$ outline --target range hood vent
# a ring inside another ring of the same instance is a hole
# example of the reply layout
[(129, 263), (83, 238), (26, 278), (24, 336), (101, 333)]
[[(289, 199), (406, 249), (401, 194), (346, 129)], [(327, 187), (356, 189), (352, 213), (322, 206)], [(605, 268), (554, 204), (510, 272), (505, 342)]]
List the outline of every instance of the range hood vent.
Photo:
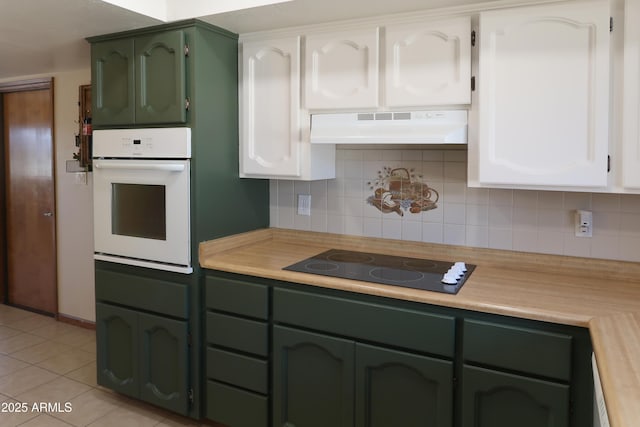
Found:
[(445, 111), (380, 112), (376, 113), (358, 113), (316, 114), (311, 116), (311, 143), (318, 144), (467, 144), (467, 110), (449, 110)]

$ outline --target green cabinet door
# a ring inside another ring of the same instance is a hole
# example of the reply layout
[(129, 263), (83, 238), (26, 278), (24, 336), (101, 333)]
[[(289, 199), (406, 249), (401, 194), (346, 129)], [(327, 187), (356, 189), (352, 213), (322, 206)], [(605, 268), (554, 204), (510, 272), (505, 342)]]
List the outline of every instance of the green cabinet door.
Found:
[(92, 72), (92, 124), (101, 126), (133, 124), (135, 111), (134, 42), (131, 38), (94, 43), (91, 48)]
[(186, 83), (185, 34), (183, 30), (174, 30), (135, 38), (136, 71), (135, 73), (136, 91), (135, 118), (136, 124), (181, 123), (186, 123)]
[(274, 419), (273, 427), (352, 427), (354, 422), (353, 412), (354, 362), (354, 342), (313, 333), (301, 331), (275, 325), (273, 330), (274, 353), (273, 368), (274, 376), (273, 415)]
[(139, 339), (138, 314), (134, 311), (106, 304), (96, 303), (96, 310), (97, 368), (97, 381), (100, 385), (130, 396), (139, 397), (138, 357)]
[(188, 363), (187, 322), (143, 313), (104, 303), (96, 303), (97, 369), (98, 384), (124, 394), (145, 400), (163, 408), (186, 415), (188, 411), (189, 400), (188, 389)]
[(462, 388), (462, 427), (569, 427), (569, 385), (551, 382), (465, 365), (463, 371)]
[(391, 426), (414, 427), (452, 427), (453, 395), (453, 362), (441, 360), (358, 343), (356, 347), (356, 367), (355, 400), (356, 427), (387, 427)]
[(148, 314), (139, 313), (140, 341), (140, 398), (156, 405), (178, 413), (187, 414), (189, 402), (188, 388), (188, 346), (187, 339), (188, 329), (186, 321), (180, 321)]

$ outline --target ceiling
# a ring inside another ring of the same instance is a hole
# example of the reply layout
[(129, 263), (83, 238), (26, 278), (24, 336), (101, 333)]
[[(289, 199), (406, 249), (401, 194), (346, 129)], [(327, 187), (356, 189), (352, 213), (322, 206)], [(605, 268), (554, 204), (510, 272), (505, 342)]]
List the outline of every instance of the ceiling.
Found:
[[(164, 21), (99, 0), (0, 0), (0, 79), (84, 68), (90, 67), (89, 45), (84, 39), (89, 36), (105, 34), (159, 24)], [(378, 15), (485, 2), (487, 0), (293, 0), (287, 2), (204, 16), (198, 18), (238, 33), (242, 33)], [(180, 0), (186, 2), (196, 0)]]

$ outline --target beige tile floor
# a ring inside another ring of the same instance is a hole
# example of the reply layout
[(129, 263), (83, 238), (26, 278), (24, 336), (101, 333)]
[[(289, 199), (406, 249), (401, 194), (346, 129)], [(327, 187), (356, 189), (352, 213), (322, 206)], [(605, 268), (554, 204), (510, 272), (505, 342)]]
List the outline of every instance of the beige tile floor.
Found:
[[(0, 427), (22, 426), (27, 427), (53, 427), (86, 426), (96, 427), (197, 426), (202, 424), (115, 393), (96, 384), (95, 331), (56, 321), (52, 318), (0, 304)], [(50, 408), (38, 409), (42, 403), (49, 404)]]

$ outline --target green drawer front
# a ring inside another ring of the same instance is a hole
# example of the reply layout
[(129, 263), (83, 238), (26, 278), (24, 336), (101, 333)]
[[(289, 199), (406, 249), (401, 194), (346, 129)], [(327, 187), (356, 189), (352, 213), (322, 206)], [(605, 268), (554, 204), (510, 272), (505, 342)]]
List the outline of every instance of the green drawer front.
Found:
[(235, 385), (253, 391), (266, 394), (268, 390), (268, 365), (266, 361), (257, 359), (219, 349), (207, 348), (207, 376), (212, 379)]
[(207, 381), (207, 392), (206, 415), (208, 419), (233, 427), (266, 427), (268, 424), (268, 401), (267, 397), (255, 394), (228, 386), (212, 381)]
[(535, 330), (471, 320), (464, 320), (463, 354), (465, 361), (474, 362), (526, 373), (564, 380), (569, 380), (571, 372), (571, 358), (572, 336)]
[(96, 282), (95, 286), (96, 300), (115, 303), (184, 319), (188, 318), (188, 286), (183, 284), (104, 270), (96, 270), (95, 277)]
[(242, 351), (266, 357), (268, 353), (268, 327), (266, 323), (215, 313), (207, 312), (207, 339), (208, 343)]
[(274, 293), (274, 318), (276, 322), (300, 326), (359, 339), (368, 340), (453, 358), (454, 350), (455, 317), (431, 314), (410, 310), (363, 302), (357, 302), (337, 297), (310, 294), (305, 292), (275, 288)]
[(207, 308), (268, 320), (268, 290), (267, 286), (209, 276), (206, 276), (206, 304)]

